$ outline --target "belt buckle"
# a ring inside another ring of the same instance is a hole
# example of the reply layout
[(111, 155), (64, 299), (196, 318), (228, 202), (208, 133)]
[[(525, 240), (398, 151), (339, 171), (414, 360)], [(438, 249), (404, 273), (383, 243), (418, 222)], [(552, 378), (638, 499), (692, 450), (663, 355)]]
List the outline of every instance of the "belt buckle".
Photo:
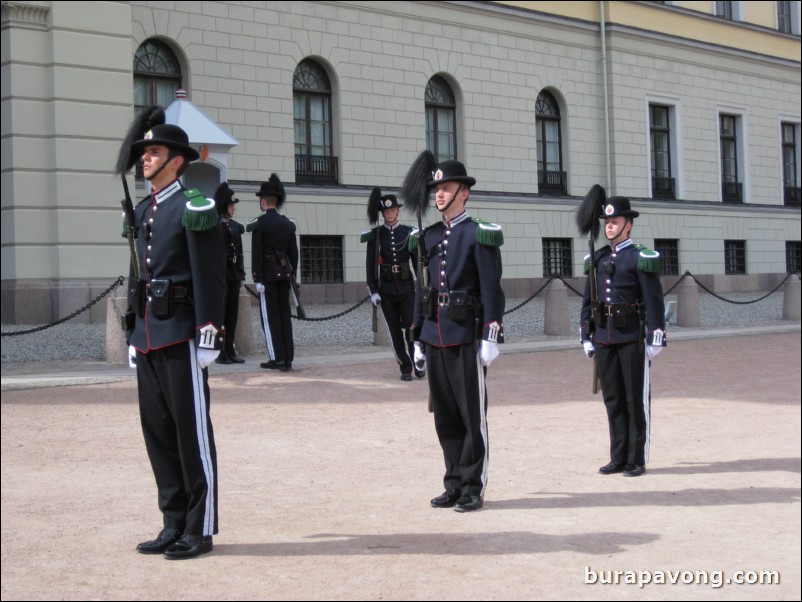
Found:
[(606, 315), (609, 317), (611, 317), (613, 316), (612, 309), (612, 304), (605, 304), (606, 311)]
[(397, 264), (395, 264), (391, 266), (391, 269), (392, 273), (398, 273), (400, 272), (400, 268), (401, 266)]
[(442, 306), (448, 305), (449, 301), (449, 294), (450, 293), (446, 292), (444, 293), (438, 293), (438, 303), (441, 307)]

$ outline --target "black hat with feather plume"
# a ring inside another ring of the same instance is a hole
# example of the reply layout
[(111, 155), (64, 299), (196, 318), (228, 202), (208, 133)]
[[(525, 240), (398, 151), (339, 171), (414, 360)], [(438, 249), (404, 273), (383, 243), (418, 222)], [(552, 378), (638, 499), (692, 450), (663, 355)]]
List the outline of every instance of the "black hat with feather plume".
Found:
[(227, 182), (223, 182), (218, 187), (214, 195), (214, 199), (218, 213), (222, 215), (226, 215), (228, 210), (228, 206), (239, 202), (239, 200), (234, 197), (234, 191), (229, 186)]
[(268, 181), (262, 183), (259, 192), (255, 195), (260, 198), (272, 196), (277, 198), (276, 207), (280, 208), (284, 203), (286, 195), (283, 185), (277, 174), (272, 173)]

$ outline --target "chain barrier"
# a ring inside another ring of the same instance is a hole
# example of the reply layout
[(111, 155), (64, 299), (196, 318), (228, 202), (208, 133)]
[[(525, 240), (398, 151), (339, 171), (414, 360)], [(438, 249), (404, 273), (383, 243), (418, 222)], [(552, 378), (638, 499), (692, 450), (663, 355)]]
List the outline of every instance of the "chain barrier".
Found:
[[(328, 316), (318, 317), (306, 317), (300, 318), (294, 315), (290, 316), (295, 320), (315, 322), (333, 320), (348, 314), (358, 308), (370, 299), (370, 296), (368, 295), (351, 307), (339, 313)], [(243, 285), (246, 291), (256, 298), (259, 299), (259, 294), (253, 290), (247, 285)]]
[(29, 330), (10, 332), (1, 332), (0, 336), (16, 336), (34, 333), (59, 325), (75, 317), (90, 308), (112, 291), (123, 284), (125, 280), (123, 276), (119, 276), (116, 281), (97, 297), (86, 305), (71, 314), (52, 323), (41, 326)]
[[(38, 332), (61, 324), (75, 317), (90, 308), (112, 291), (123, 284), (125, 280), (123, 276), (119, 276), (115, 282), (91, 302), (66, 317), (49, 324), (23, 331), (9, 332), (0, 333), (0, 336), (18, 336)], [(725, 298), (713, 292), (695, 277), (690, 271), (686, 270), (682, 276), (669, 290), (664, 293), (664, 297), (669, 295), (688, 275), (706, 292), (723, 301), (735, 304), (751, 304), (764, 300), (781, 288), (792, 275), (802, 276), (798, 273), (788, 273), (784, 279), (773, 289), (765, 295), (756, 299), (748, 301), (738, 301)], [(558, 279), (563, 282), (568, 289), (578, 296), (583, 296), (583, 293), (577, 290), (560, 275), (551, 275), (547, 281), (535, 292), (528, 298), (516, 306), (504, 312), (504, 316), (510, 314), (522, 308), (540, 294), (553, 280)], [(292, 318), (297, 320), (315, 322), (326, 321), (336, 319), (354, 311), (370, 299), (369, 295), (351, 307), (336, 314), (320, 317), (310, 317), (298, 318), (293, 314)], [(258, 299), (259, 294), (245, 285), (245, 290)]]

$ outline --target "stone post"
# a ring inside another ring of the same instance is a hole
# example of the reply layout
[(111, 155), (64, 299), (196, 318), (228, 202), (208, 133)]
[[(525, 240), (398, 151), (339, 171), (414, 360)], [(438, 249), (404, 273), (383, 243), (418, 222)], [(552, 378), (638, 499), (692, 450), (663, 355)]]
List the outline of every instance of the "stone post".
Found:
[(111, 294), (107, 297), (106, 308), (106, 327), (105, 358), (107, 363), (128, 363), (128, 347), (126, 343), (126, 334), (121, 325), (121, 318), (125, 313), (127, 305), (127, 297), (115, 297)]
[(783, 320), (800, 321), (800, 314), (802, 310), (801, 306), (800, 289), (802, 285), (799, 278), (796, 274), (792, 274), (785, 283), (784, 288), (783, 313)]
[(686, 276), (678, 286), (677, 299), (677, 315), (676, 322), (677, 326), (686, 327), (701, 327), (700, 308), (698, 286), (691, 276)]
[(575, 333), (578, 337), (578, 332), (572, 332), (569, 316), (567, 293), (568, 289), (562, 281), (555, 278), (549, 284), (546, 290), (544, 317), (544, 334), (548, 335), (565, 336), (570, 336)]
[(238, 310), (237, 325), (235, 333), (235, 345), (238, 355), (243, 356), (248, 356), (256, 354), (256, 347), (254, 341), (253, 332), (251, 296), (243, 286), (240, 290), (239, 306)]

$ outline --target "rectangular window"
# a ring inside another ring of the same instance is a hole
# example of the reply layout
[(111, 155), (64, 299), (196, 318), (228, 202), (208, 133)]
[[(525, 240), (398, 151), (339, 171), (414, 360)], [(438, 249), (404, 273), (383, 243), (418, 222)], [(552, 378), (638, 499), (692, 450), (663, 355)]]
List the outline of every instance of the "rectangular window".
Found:
[(672, 199), (676, 198), (674, 179), (671, 172), (671, 152), (669, 112), (670, 108), (666, 106), (649, 105), (650, 117), (650, 137), (652, 192), (653, 198), (665, 198)]
[(786, 241), (786, 273), (795, 273), (799, 274), (802, 269), (802, 244), (798, 241)]
[(746, 241), (740, 240), (724, 240), (725, 262), (725, 273), (729, 275), (746, 274)]
[(792, 22), (792, 3), (789, 1), (777, 1), (778, 30), (783, 33), (787, 33), (789, 34), (793, 33)]
[(655, 250), (660, 254), (660, 266), (659, 271), (660, 275), (679, 275), (679, 256), (678, 245), (679, 241), (676, 239), (654, 239)]
[(715, 12), (716, 16), (726, 19), (731, 20), (733, 19), (732, 1), (715, 1)]
[(546, 279), (552, 276), (560, 276), (568, 278), (572, 277), (572, 240), (568, 238), (543, 238), (543, 275)]
[(800, 189), (798, 177), (797, 160), (798, 155), (797, 152), (796, 137), (797, 127), (794, 123), (782, 123), (782, 147), (783, 169), (784, 203), (787, 206), (800, 207)]
[(322, 284), (343, 283), (343, 241), (341, 236), (324, 236), (302, 235), (300, 239), (300, 263), (301, 281), (305, 284)]
[(739, 180), (738, 169), (738, 161), (737, 116), (720, 114), (720, 141), (722, 184), (722, 200), (726, 203), (743, 203), (742, 186)]

